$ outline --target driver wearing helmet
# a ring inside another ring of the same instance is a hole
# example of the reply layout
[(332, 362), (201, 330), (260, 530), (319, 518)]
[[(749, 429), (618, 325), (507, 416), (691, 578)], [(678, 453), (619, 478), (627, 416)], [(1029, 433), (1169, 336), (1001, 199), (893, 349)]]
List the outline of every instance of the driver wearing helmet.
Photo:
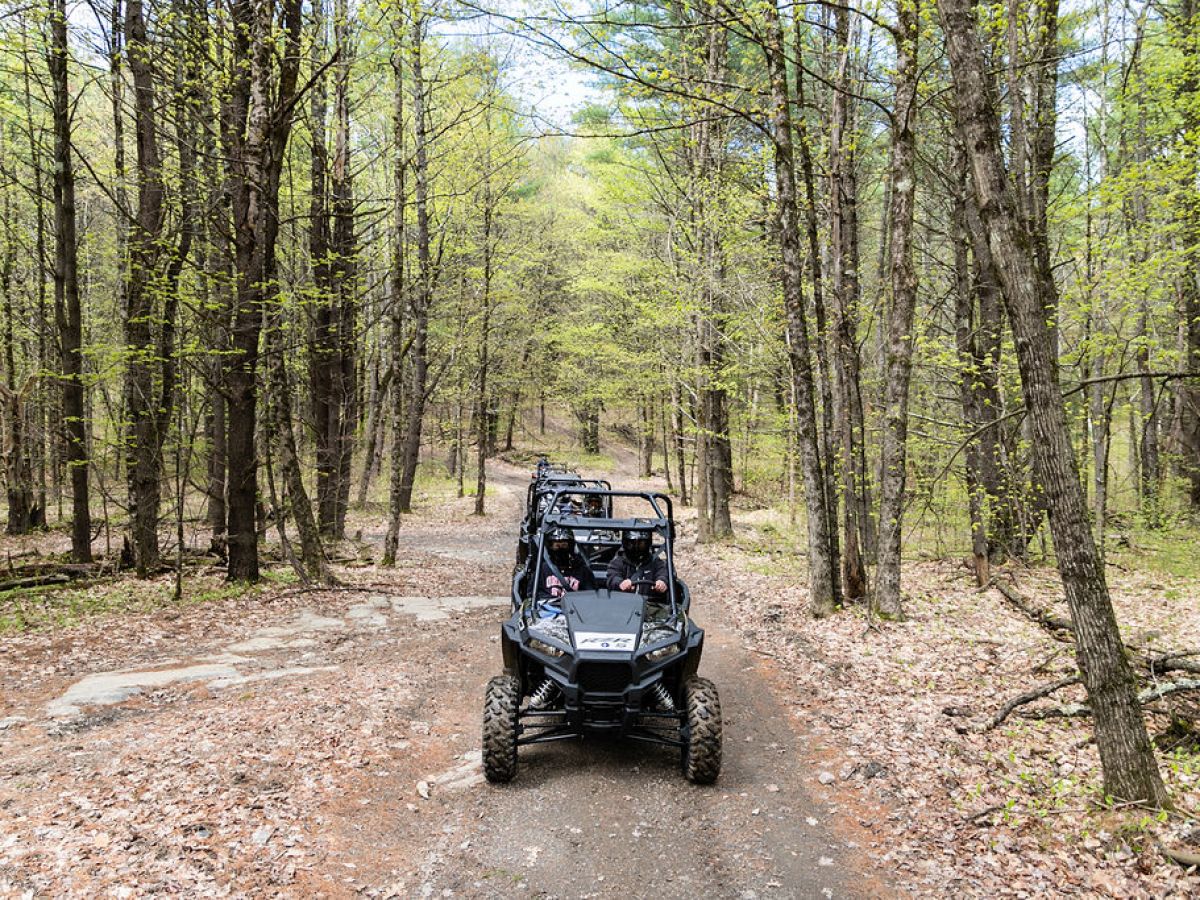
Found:
[(594, 579), (586, 561), (581, 554), (576, 552), (574, 535), (570, 529), (559, 527), (549, 532), (546, 539), (546, 554), (549, 565), (543, 570), (545, 575), (542, 594), (557, 599), (567, 592), (583, 589), (591, 589)]
[(622, 535), (622, 549), (614, 557), (607, 567), (607, 588), (630, 593), (637, 582), (643, 582), (639, 589), (651, 586), (653, 592), (661, 594), (667, 591), (669, 574), (666, 560), (661, 555), (652, 553), (652, 535), (647, 531), (627, 530)]

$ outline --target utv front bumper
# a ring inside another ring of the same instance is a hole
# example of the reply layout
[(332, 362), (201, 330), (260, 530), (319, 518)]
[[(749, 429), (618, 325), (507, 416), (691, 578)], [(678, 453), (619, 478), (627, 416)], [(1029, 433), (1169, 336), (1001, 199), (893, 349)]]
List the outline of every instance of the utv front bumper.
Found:
[[(668, 658), (650, 661), (643, 656), (581, 651), (576, 654), (552, 657), (526, 645), (516, 644), (506, 627), (504, 637), (506, 662), (514, 673), (536, 672), (535, 678), (551, 678), (561, 694), (561, 705), (544, 710), (526, 708), (520, 713), (521, 733), (518, 743), (525, 744), (573, 738), (587, 734), (627, 737), (678, 746), (682, 721), (680, 685), (698, 669), (704, 634), (699, 628), (689, 635), (687, 648)], [(663, 708), (649, 692), (662, 681), (676, 708)]]

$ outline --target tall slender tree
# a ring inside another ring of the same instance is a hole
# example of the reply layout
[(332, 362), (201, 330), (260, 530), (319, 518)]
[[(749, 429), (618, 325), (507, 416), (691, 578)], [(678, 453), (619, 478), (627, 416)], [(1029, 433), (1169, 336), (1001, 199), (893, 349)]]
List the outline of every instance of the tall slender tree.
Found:
[(69, 67), (68, 24), (65, 0), (51, 0), (49, 12), (50, 38), (47, 63), (51, 79), (51, 101), (54, 137), (55, 282), (55, 314), (60, 344), (63, 421), (66, 433), (66, 461), (70, 474), (72, 494), (72, 558), (77, 562), (90, 562), (92, 558), (89, 486), (89, 427), (84, 376), (83, 317), (79, 286), (74, 164), (72, 145), (72, 99), (69, 87)]
[(985, 51), (977, 33), (972, 0), (938, 0), (951, 65), (959, 122), (965, 137), (976, 197), (1014, 332), (1027, 412), (1032, 423), (1037, 474), (1046, 494), (1059, 569), (1072, 617), (1079, 667), (1093, 713), (1106, 791), (1118, 799), (1165, 806), (1168, 800), (1149, 741), (1109, 595), (1103, 565), (1091, 532), (1059, 385), (1057, 361), (1053, 353), (1052, 327), (1047, 327), (1047, 301), (1057, 292), (1050, 274), (1039, 265), (1002, 158), (1000, 123)]

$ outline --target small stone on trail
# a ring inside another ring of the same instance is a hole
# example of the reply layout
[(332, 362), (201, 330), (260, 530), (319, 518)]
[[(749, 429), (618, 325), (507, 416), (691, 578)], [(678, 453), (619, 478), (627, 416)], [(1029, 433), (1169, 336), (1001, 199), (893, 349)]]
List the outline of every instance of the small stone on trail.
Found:
[(417, 784), (417, 789), (418, 793), (422, 798), (427, 800), (430, 799), (430, 791), (429, 784), (425, 781), (419, 781)]
[(833, 859), (829, 857), (821, 857), (819, 860), (819, 866), (826, 867), (833, 865)]
[(766, 787), (767, 792), (774, 793), (781, 791), (777, 784), (767, 784)]
[(823, 771), (818, 774), (817, 779), (820, 784), (825, 785), (832, 784), (836, 779), (832, 772)]
[(810, 826), (814, 827), (818, 825), (818, 820), (812, 816), (806, 818), (806, 823)]
[(272, 825), (264, 825), (256, 829), (251, 838), (252, 842), (259, 846), (265, 846), (270, 839), (274, 830)]

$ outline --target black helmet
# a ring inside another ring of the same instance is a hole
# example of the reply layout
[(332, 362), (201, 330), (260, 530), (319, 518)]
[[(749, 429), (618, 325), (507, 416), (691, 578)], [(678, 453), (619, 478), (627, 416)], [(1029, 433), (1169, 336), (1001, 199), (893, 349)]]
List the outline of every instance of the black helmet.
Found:
[(622, 548), (627, 559), (635, 563), (641, 563), (649, 556), (651, 545), (651, 536), (647, 531), (627, 530), (622, 533)]
[(573, 534), (569, 529), (559, 527), (549, 532), (546, 539), (546, 546), (550, 560), (557, 566), (564, 566), (573, 556), (575, 542)]
[(589, 517), (596, 518), (602, 516), (604, 508), (602, 496), (597, 495), (588, 495), (585, 501), (585, 514)]

